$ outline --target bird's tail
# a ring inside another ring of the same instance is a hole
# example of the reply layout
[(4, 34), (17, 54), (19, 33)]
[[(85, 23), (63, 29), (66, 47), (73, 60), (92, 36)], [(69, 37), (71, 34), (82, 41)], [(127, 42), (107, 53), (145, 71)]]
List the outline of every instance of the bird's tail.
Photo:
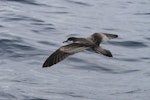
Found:
[(102, 54), (109, 57), (112, 57), (112, 55), (110, 51), (105, 49), (103, 49), (99, 47), (96, 47), (92, 49), (97, 53)]
[(104, 34), (110, 39), (117, 38), (119, 36), (115, 34), (103, 33)]

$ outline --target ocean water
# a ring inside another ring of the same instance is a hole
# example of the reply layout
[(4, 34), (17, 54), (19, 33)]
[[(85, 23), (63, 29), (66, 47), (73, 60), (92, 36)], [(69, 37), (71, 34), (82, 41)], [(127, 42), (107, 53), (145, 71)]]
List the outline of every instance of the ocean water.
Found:
[[(0, 100), (149, 100), (150, 96), (150, 0), (71, 0), (0, 0)], [(49, 68), (42, 68), (42, 64), (48, 56), (61, 46), (66, 44), (61, 43), (70, 36), (83, 37), (87, 37), (95, 32), (105, 32), (118, 34), (119, 38), (111, 40), (108, 43), (102, 44), (102, 47), (111, 51), (113, 55), (113, 58), (107, 57), (86, 51), (73, 55), (61, 62)]]

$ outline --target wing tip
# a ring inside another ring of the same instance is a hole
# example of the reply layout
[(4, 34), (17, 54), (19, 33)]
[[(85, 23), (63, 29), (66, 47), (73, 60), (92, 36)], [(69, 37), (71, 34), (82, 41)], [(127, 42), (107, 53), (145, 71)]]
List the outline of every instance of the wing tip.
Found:
[(118, 35), (114, 34), (114, 37), (116, 38), (120, 37)]
[(42, 68), (46, 68), (51, 66), (49, 66), (44, 64), (43, 63)]
[(107, 53), (106, 56), (108, 57), (112, 57), (114, 56), (110, 53)]
[(50, 66), (42, 66), (42, 68), (46, 68)]
[(49, 63), (49, 64), (45, 62), (42, 66), (42, 68), (45, 68), (50, 67), (55, 64), (57, 63)]
[(109, 57), (113, 57), (112, 53), (108, 50), (105, 50), (106, 52), (105, 56)]

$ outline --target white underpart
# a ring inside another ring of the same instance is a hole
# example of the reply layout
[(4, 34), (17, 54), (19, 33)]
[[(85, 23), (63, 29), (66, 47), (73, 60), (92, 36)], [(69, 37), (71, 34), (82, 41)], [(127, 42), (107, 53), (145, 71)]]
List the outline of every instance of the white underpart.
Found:
[(102, 37), (102, 43), (104, 43), (108, 41), (109, 39), (106, 35), (102, 34), (101, 33)]

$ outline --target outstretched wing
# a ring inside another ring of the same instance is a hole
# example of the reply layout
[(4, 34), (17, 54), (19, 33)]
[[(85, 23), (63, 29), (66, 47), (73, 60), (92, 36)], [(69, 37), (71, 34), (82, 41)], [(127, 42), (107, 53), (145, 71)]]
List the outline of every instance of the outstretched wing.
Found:
[(43, 65), (43, 67), (49, 67), (61, 61), (70, 55), (71, 55), (78, 52), (82, 51), (90, 47), (89, 45), (85, 45), (77, 43), (73, 43), (68, 45), (63, 46), (58, 49), (52, 54), (47, 58)]

